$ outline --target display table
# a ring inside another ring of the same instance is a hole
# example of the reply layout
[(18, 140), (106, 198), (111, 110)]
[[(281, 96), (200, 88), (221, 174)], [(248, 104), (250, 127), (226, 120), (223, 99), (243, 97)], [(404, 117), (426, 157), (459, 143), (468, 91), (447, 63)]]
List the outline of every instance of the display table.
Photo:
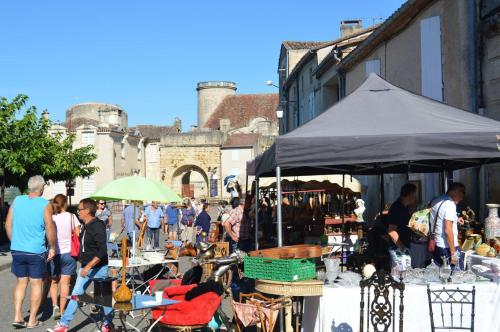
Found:
[[(74, 300), (82, 304), (78, 306), (79, 311), (83, 314), (95, 324), (98, 331), (101, 331), (102, 324), (94, 319), (91, 315), (86, 313), (83, 309), (85, 304), (89, 304), (97, 306), (111, 308), (118, 315), (121, 325), (121, 331), (128, 331), (133, 330), (138, 332), (145, 331), (150, 332), (154, 327), (164, 316), (168, 305), (178, 303), (179, 301), (167, 299), (163, 298), (161, 302), (156, 302), (154, 296), (142, 295), (133, 295), (131, 301), (126, 303), (115, 303), (111, 296), (96, 298), (85, 293), (78, 296), (74, 295), (67, 298), (70, 300)], [(143, 322), (148, 323), (147, 318), (150, 314), (152, 310), (159, 307), (163, 307), (163, 314), (151, 324), (147, 329), (145, 328), (140, 329), (139, 327)], [(139, 321), (133, 323), (127, 320), (127, 315), (132, 312), (141, 310), (145, 312)]]
[[(359, 287), (339, 287), (323, 286), (323, 297), (313, 297), (305, 298), (302, 325), (302, 331), (307, 332), (316, 331), (320, 332), (341, 331), (359, 331), (359, 315), (361, 295)], [(489, 282), (479, 282), (475, 284), (450, 284), (446, 285), (438, 284), (430, 284), (431, 289), (456, 288), (471, 290), (474, 285), (476, 289), (475, 308), (475, 331), (500, 331), (500, 288), (497, 284)], [(404, 332), (413, 331), (422, 332), (430, 331), (430, 321), (428, 299), (425, 285), (410, 285), (405, 286), (404, 295)], [(470, 313), (464, 313), (464, 317), (470, 317)]]
[[(323, 292), (323, 281), (313, 280), (309, 280), (293, 282), (285, 282), (266, 280), (256, 279), (255, 289), (263, 293), (288, 297), (300, 296), (301, 297), (314, 297), (319, 298)], [(285, 306), (285, 331), (289, 332), (293, 331), (292, 322), (292, 309), (291, 304)]]
[[(129, 285), (134, 293), (135, 293), (137, 289), (143, 286), (147, 286), (143, 293), (146, 293), (149, 289), (149, 281), (157, 279), (161, 275), (166, 271), (170, 271), (168, 264), (173, 263), (177, 263), (179, 260), (167, 259), (155, 259), (149, 260), (142, 258), (137, 257), (135, 261), (129, 260), (126, 268), (131, 270), (130, 276), (127, 281), (127, 285)], [(140, 276), (140, 272), (139, 268), (143, 268), (156, 265), (162, 265), (162, 268), (153, 276), (147, 280), (137, 280), (137, 276)], [(121, 259), (108, 259), (108, 266), (117, 270), (121, 271), (123, 263)]]

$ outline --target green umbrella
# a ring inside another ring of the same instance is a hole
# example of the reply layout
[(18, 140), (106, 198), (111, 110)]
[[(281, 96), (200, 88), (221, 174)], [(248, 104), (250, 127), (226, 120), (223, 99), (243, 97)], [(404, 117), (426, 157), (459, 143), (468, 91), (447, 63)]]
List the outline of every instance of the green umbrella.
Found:
[(129, 176), (109, 182), (92, 195), (91, 198), (95, 199), (110, 200), (128, 200), (147, 201), (170, 202), (179, 202), (183, 200), (171, 189), (161, 182), (153, 180), (140, 176)]

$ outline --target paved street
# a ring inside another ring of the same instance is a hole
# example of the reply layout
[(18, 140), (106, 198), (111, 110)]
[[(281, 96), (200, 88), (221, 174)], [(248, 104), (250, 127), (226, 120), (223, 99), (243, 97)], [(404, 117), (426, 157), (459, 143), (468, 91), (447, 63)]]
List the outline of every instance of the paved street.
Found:
[[(11, 258), (10, 254), (5, 246), (0, 246), (0, 294), (3, 294), (0, 298), (0, 332), (15, 330), (11, 325), (13, 315), (12, 302), (12, 292), (15, 281), (15, 277), (10, 271), (10, 266)], [(44, 325), (42, 327), (31, 330), (33, 331), (46, 331), (47, 327), (51, 327), (57, 322), (50, 317), (52, 313), (51, 300), (47, 300), (41, 308), (39, 314), (39, 320), (43, 321)], [(86, 318), (83, 314), (78, 311), (71, 326), (71, 331), (95, 331), (96, 329), (91, 320)], [(113, 214), (114, 223), (112, 227), (112, 232), (120, 232), (120, 214)], [(181, 273), (187, 270), (190, 267), (189, 258), (181, 259), (179, 268)], [(29, 302), (29, 286), (23, 308), (23, 313), (26, 319), (28, 318)], [(212, 207), (209, 212), (212, 218), (216, 218), (216, 208)], [(160, 233), (160, 243), (164, 243), (165, 234)], [(225, 311), (229, 313), (230, 309), (228, 305), (224, 304)], [(90, 306), (82, 308), (89, 313)], [(92, 286), (90, 286), (87, 292), (92, 291)], [(119, 324), (119, 320), (115, 319), (115, 324)]]

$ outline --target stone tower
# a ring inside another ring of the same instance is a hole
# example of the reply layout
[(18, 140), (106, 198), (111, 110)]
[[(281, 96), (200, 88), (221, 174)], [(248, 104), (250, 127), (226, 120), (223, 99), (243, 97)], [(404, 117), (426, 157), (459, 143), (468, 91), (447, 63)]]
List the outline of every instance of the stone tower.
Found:
[(197, 84), (198, 100), (198, 128), (203, 128), (208, 120), (215, 110), (220, 103), (228, 96), (235, 95), (237, 87), (236, 88), (236, 83), (232, 82), (224, 81), (210, 81), (206, 82), (201, 82)]
[(128, 115), (120, 106), (106, 103), (81, 103), (71, 106), (66, 112), (66, 126), (70, 131), (83, 124), (98, 126), (102, 124), (106, 124), (121, 128), (128, 128)]

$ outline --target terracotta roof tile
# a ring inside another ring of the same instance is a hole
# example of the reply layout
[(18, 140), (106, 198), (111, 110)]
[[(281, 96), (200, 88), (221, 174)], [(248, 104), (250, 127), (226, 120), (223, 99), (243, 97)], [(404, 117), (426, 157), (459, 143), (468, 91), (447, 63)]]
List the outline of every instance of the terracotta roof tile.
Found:
[(219, 129), (220, 125), (220, 119), (230, 119), (230, 128), (239, 128), (248, 126), (249, 122), (256, 117), (262, 117), (272, 121), (277, 122), (276, 113), (276, 109), (278, 105), (278, 94), (246, 94), (242, 95), (228, 96), (222, 101), (204, 125), (205, 128)]
[(223, 144), (222, 146), (223, 148), (228, 147), (251, 147), (255, 144), (256, 144), (258, 140), (259, 134), (253, 133), (239, 133), (237, 134), (233, 134), (229, 136)]
[(294, 50), (301, 49), (312, 49), (329, 42), (321, 41), (285, 41), (284, 40), (283, 45), (285, 48)]

